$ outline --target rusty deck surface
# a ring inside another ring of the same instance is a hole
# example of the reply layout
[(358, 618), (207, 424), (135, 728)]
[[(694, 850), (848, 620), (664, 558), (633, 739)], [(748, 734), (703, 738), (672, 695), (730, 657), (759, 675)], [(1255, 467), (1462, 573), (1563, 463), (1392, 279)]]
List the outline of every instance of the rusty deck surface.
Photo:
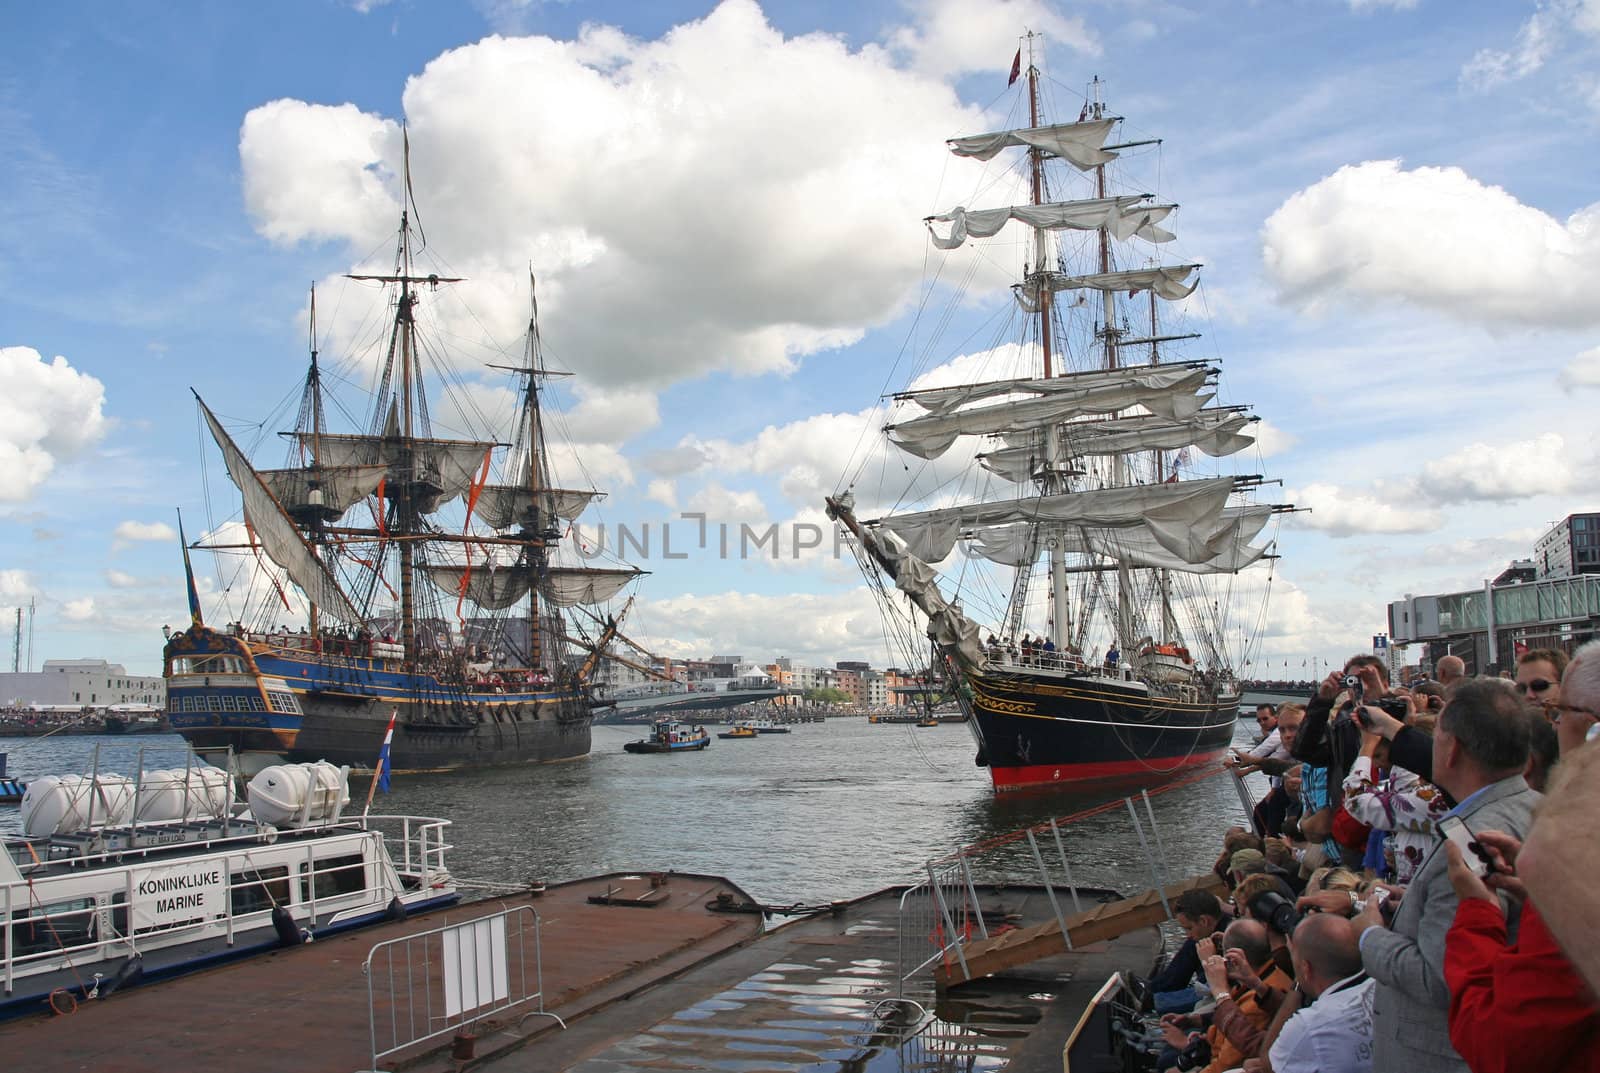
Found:
[[(479, 901), (333, 937), (128, 991), (57, 1018), (22, 1018), (0, 1024), (0, 1050), (16, 1068), (123, 1073), (184, 1069), (255, 1073), (351, 1071), (371, 1068), (368, 986), (361, 967), (376, 943), (492, 914), (510, 906), (532, 905), (539, 914), (545, 1008), (571, 1020), (757, 938), (765, 930), (759, 915), (716, 913), (704, 907), (722, 893), (744, 902), (748, 895), (725, 879), (670, 872), (659, 899), (630, 905), (649, 883), (612, 874), (553, 886), (541, 896), (523, 894)], [(516, 1010), (484, 1044), (481, 1054), (519, 1042), (504, 1030), (518, 1021)], [(451, 1042), (448, 1038), (379, 1063), (384, 1068), (406, 1065)], [(535, 1032), (542, 1023), (536, 1018), (526, 1029)]]

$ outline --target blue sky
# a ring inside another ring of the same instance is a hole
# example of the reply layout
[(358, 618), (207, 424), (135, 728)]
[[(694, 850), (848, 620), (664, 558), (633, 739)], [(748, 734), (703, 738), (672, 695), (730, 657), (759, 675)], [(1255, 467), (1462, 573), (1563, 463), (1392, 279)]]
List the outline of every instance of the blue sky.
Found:
[[(1334, 0), (1233, 4), (920, 1), (848, 4), (330, 3), (277, 4), (271, 18), (235, 5), (38, 6), (8, 10), (0, 40), (0, 606), (37, 603), (33, 659), (102, 656), (149, 674), (159, 669), (160, 626), (185, 617), (174, 508), (196, 537), (237, 510), (213, 450), (202, 455), (191, 386), (239, 432), (290, 404), (305, 362), (305, 289), (318, 280), (325, 354), (351, 341), (370, 295), (338, 276), (387, 258), (400, 122), (409, 124), (422, 218), (441, 262), (469, 277), (476, 328), (515, 353), (527, 263), (539, 270), (551, 360), (582, 377), (562, 394), (588, 476), (613, 492), (597, 521), (661, 524), (689, 510), (756, 524), (817, 521), (820, 503), (874, 432), (873, 401), (919, 368), (917, 307), (932, 253), (918, 219), (974, 193), (941, 141), (1007, 121), (1006, 71), (1023, 27), (1041, 30), (1050, 102), (1071, 113), (1096, 74), (1131, 136), (1165, 141), (1128, 165), (1133, 178), (1181, 205), (1171, 257), (1204, 262), (1203, 285), (1180, 315), (1208, 335), (1196, 355), (1224, 360), (1224, 401), (1251, 402), (1268, 425), (1258, 462), (1308, 513), (1283, 524), (1261, 659), (1335, 659), (1367, 644), (1391, 598), (1481, 584), (1561, 515), (1598, 506), (1586, 480), (1597, 447), (1587, 413), (1600, 386), (1600, 199), (1594, 188), (1600, 115), (1600, 3)], [(871, 603), (846, 561), (663, 560), (655, 547), (633, 630), (665, 650), (887, 660)], [(950, 334), (981, 349), (1002, 281), (981, 273)], [(197, 561), (214, 616), (236, 617), (244, 587)]]

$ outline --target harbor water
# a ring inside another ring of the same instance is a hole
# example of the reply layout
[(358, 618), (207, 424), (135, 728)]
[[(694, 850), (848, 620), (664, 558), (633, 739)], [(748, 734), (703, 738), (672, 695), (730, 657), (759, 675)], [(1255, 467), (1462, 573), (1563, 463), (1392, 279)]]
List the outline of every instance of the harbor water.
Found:
[[(702, 753), (627, 755), (622, 746), (649, 730), (638, 726), (595, 726), (590, 756), (560, 764), (393, 777), (390, 793), (376, 795), (373, 812), (441, 816), (452, 820), (450, 866), (462, 879), (519, 884), (535, 879), (552, 882), (615, 870), (688, 871), (724, 875), (765, 904), (810, 903), (862, 895), (888, 885), (916, 881), (928, 860), (1054, 817), (1064, 816), (1139, 788), (994, 795), (984, 770), (974, 765), (975, 745), (966, 725), (873, 725), (860, 718), (839, 718), (749, 740), (717, 740)], [(1152, 798), (1170, 874), (1194, 874), (1211, 866), (1225, 827), (1243, 821), (1239, 798), (1229, 778), (1202, 780)], [(101, 771), (130, 772), (143, 749), (145, 768), (183, 766), (184, 748), (176, 734), (8, 739), (12, 775), (22, 778), (89, 770), (96, 751)], [(1077, 882), (1133, 889), (1149, 885), (1148, 863), (1125, 812), (1114, 810), (1067, 829), (1071, 860)], [(352, 809), (359, 812), (368, 790), (368, 775), (352, 775)], [(0, 832), (18, 831), (17, 806), (0, 806)], [(1026, 849), (1014, 848), (1015, 875), (1027, 876)], [(1242, 720), (1235, 741), (1248, 744), (1254, 722)]]

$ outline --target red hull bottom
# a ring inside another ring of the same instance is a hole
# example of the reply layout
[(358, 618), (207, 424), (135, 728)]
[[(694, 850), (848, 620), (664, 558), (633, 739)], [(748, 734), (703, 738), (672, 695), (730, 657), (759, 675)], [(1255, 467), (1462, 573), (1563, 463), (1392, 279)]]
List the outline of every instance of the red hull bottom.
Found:
[(991, 777), (996, 792), (1075, 784), (1097, 780), (1123, 780), (1143, 778), (1162, 778), (1175, 773), (1218, 762), (1229, 750), (1222, 748), (1202, 753), (1196, 752), (1185, 757), (1159, 760), (1132, 759), (1101, 762), (991, 768)]

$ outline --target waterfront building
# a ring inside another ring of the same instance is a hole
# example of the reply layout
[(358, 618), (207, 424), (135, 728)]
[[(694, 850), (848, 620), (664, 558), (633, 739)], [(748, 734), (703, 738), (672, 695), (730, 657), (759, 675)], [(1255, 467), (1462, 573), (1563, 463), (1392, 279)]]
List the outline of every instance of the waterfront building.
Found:
[(1580, 513), (1570, 515), (1554, 525), (1535, 542), (1534, 562), (1538, 579), (1600, 573), (1600, 513)]
[(107, 707), (115, 705), (139, 705), (159, 709), (165, 707), (165, 680), (160, 676), (129, 675), (124, 666), (99, 659), (81, 658), (77, 659), (45, 660), (42, 670), (35, 672), (14, 672), (0, 674), (0, 701), (11, 707)]
[(1515, 653), (1525, 648), (1556, 648), (1569, 652), (1600, 634), (1600, 575), (1579, 574), (1501, 585), (1486, 582), (1482, 588), (1449, 593), (1407, 596), (1389, 605), (1389, 638), (1392, 645), (1425, 644), (1427, 654), (1420, 664), (1430, 672), (1440, 658), (1451, 653), (1465, 660), (1468, 674), (1493, 673), (1514, 665)]

